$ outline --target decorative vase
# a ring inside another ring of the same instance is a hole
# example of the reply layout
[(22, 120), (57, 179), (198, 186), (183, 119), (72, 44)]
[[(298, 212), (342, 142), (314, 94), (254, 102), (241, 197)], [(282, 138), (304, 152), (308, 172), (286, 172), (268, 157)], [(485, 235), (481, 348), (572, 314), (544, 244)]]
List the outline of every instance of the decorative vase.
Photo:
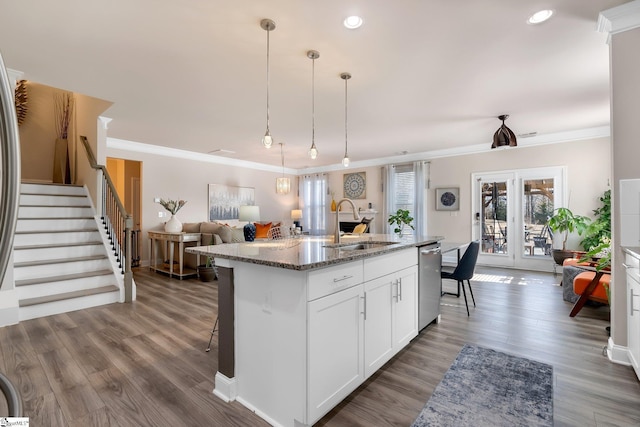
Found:
[(172, 215), (170, 219), (166, 222), (164, 228), (165, 232), (176, 233), (178, 233), (182, 231), (182, 223), (174, 216), (176, 215)]
[(336, 211), (336, 203), (334, 199), (332, 199), (331, 206), (331, 211), (334, 212)]

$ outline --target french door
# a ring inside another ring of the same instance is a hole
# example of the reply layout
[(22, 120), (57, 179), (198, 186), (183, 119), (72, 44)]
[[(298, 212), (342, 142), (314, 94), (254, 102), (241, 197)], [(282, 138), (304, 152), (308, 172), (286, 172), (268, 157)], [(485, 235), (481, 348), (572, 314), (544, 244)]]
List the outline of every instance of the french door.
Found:
[(552, 243), (552, 235), (546, 224), (554, 209), (564, 205), (564, 188), (566, 180), (566, 171), (564, 167), (552, 167), (473, 174), (472, 179), (474, 213), (473, 222), (473, 238), (480, 241), (481, 245), (478, 264), (550, 271), (553, 267), (551, 255)]

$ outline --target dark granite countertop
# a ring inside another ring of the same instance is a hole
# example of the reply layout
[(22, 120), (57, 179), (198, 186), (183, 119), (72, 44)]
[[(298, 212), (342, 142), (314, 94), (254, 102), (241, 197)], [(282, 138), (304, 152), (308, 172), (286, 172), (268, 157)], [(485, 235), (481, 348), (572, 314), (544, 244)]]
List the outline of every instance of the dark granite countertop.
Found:
[[(342, 237), (339, 246), (333, 243), (333, 236), (300, 236), (279, 240), (257, 240), (253, 242), (235, 243), (184, 248), (186, 252), (217, 258), (221, 258), (281, 268), (297, 270), (308, 270), (393, 252), (411, 247), (417, 247), (438, 242), (445, 239), (441, 236), (425, 236), (417, 238), (407, 238), (399, 239), (396, 235), (384, 234), (366, 234), (362, 235), (346, 235)], [(360, 243), (366, 244), (370, 242), (370, 247), (354, 250), (348, 247)], [(375, 245), (380, 242), (389, 243), (382, 245)]]

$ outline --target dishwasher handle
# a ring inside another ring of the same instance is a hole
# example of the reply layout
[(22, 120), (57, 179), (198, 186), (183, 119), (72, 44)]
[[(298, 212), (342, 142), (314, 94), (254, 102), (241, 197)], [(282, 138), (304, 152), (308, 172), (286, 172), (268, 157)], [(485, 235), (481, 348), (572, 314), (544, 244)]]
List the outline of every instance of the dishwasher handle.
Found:
[(426, 255), (431, 254), (436, 254), (441, 252), (441, 248), (439, 247), (431, 249), (424, 249), (420, 251), (420, 254)]

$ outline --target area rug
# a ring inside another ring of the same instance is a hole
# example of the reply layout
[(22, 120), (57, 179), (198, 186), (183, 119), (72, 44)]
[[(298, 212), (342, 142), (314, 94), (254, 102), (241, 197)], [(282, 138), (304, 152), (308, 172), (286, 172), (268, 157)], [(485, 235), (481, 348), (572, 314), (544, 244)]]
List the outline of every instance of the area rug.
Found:
[(550, 365), (480, 347), (466, 344), (462, 349), (423, 409), (411, 427), (440, 426), (553, 426), (553, 369)]

